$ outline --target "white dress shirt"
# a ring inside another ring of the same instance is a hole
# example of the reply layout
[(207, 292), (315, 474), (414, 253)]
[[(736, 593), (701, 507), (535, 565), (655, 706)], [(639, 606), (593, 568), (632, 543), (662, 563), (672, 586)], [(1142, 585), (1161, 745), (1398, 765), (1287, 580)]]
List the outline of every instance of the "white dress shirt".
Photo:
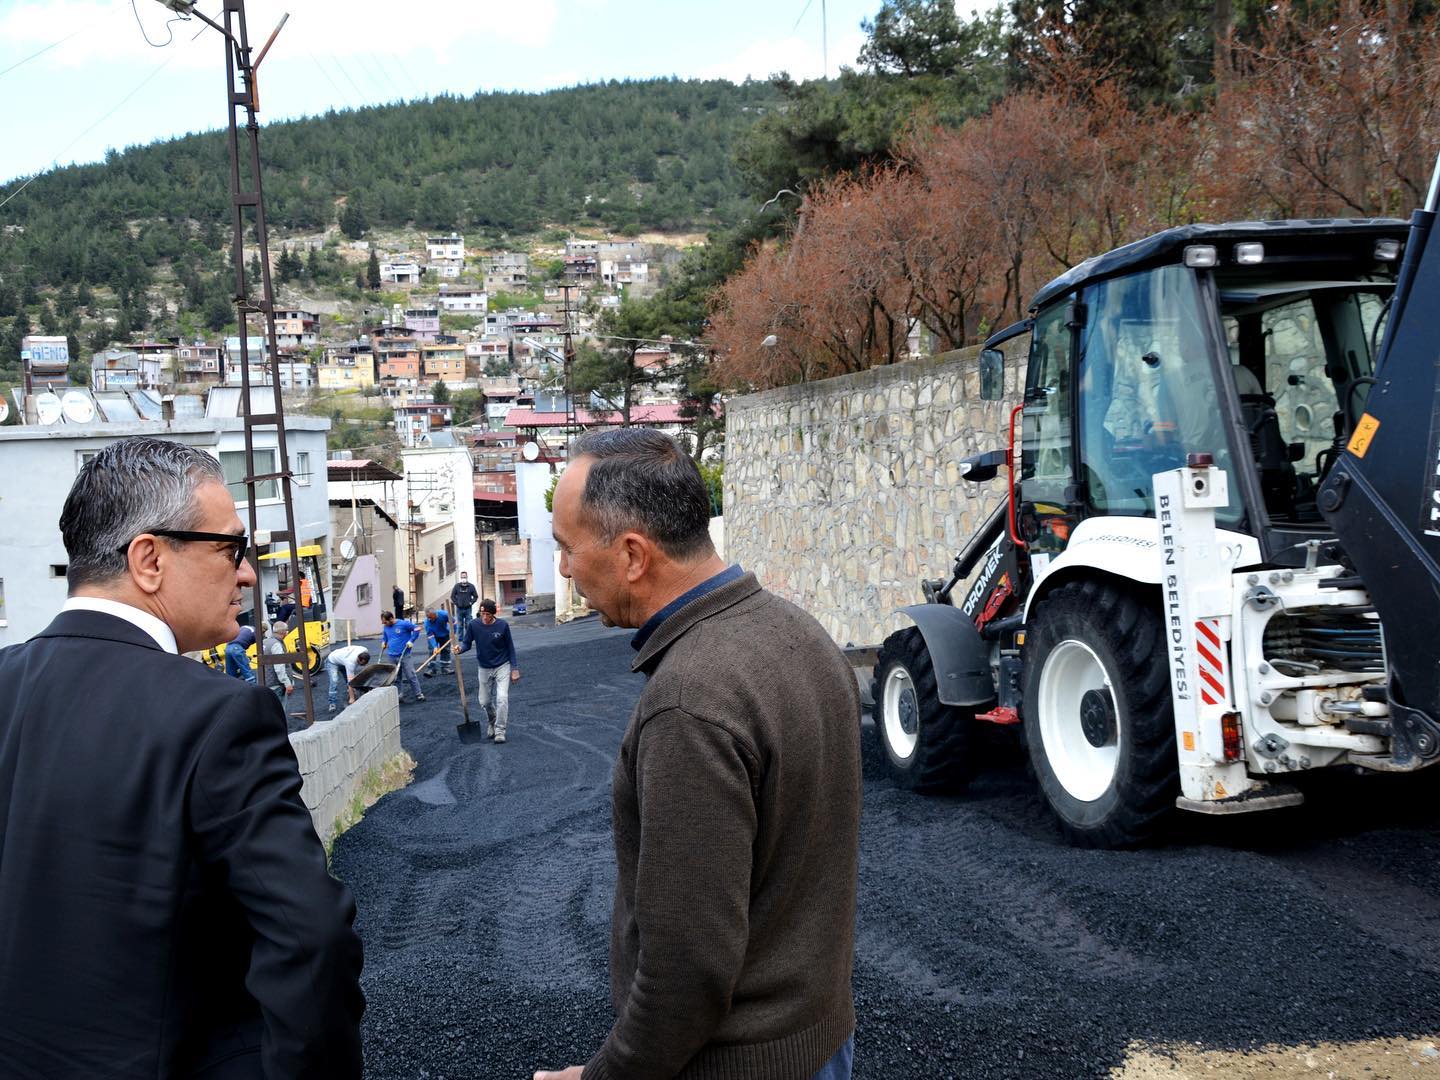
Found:
[(127, 604), (105, 598), (89, 596), (68, 597), (61, 611), (85, 610), (103, 613), (125, 620), (143, 631), (164, 650), (173, 654), (178, 654), (177, 642), (171, 629), (161, 620), (148, 612)]

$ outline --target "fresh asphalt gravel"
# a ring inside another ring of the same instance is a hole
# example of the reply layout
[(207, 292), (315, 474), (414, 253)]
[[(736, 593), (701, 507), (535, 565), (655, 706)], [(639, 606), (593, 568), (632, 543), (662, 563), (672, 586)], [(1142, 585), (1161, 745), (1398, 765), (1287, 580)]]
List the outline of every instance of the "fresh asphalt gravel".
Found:
[[(866, 768), (854, 983), (858, 1015), (855, 1076), (869, 1080), (946, 1077), (1082, 1078), (1107, 1076), (1132, 1041), (1226, 1047), (1440, 1033), (1440, 769), (1410, 777), (1315, 776), (1302, 809), (1228, 819), (1186, 817), (1156, 847), (1136, 852), (1079, 851), (1061, 841), (1015, 751), (997, 747), (994, 766), (961, 798), (922, 798), (896, 789), (876, 762), (873, 728), (865, 724)], [(378, 802), (334, 847), (333, 871), (355, 891), (365, 951), (367, 1076), (378, 1078), (528, 1078), (533, 1069), (584, 1062), (609, 1029), (608, 924), (613, 884), (609, 788), (614, 756), (642, 680), (629, 672), (628, 632), (602, 628), (594, 618), (558, 627), (536, 614), (512, 620), (523, 679), (512, 687), (509, 742), (462, 745), (454, 732), (461, 708), (453, 676), (422, 680), (428, 701), (402, 707), (402, 740), (417, 762), (414, 783)], [(474, 664), (463, 663), (473, 716)]]

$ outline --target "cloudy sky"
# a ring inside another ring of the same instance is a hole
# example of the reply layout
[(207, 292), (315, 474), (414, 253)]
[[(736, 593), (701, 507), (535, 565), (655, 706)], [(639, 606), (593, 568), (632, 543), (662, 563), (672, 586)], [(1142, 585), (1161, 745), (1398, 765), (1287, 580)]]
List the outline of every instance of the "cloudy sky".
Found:
[[(782, 69), (801, 79), (822, 75), (822, 9), (826, 17), (829, 72), (853, 61), (864, 39), (859, 22), (879, 9), (880, 0), (400, 0), (248, 0), (249, 36), (258, 49), (286, 10), (291, 16), (261, 68), (261, 123), (368, 104), (491, 90), (541, 90), (600, 80), (665, 76), (763, 79)], [(222, 125), (225, 121), (223, 52), (219, 36), (197, 20), (180, 20), (157, 0), (0, 0), (0, 182), (62, 164), (98, 160), (109, 150)], [(220, 0), (204, 0), (198, 9), (218, 19)]]

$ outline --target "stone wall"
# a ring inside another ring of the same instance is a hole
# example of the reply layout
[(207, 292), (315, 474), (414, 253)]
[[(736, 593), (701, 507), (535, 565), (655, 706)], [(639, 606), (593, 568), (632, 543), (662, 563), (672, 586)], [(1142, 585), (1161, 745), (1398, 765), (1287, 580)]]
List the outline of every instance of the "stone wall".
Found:
[(369, 691), (330, 720), (322, 720), (290, 736), (303, 779), (302, 798), (310, 811), (316, 831), (322, 841), (328, 843), (334, 834), (336, 821), (355, 796), (361, 783), (370, 771), (379, 768), (402, 752), (397, 689), (392, 686)]
[(724, 515), (728, 558), (755, 572), (763, 584), (813, 614), (840, 646), (874, 646), (904, 622), (893, 610), (922, 600), (920, 579), (948, 576), (956, 554), (1002, 496), (1003, 478), (980, 486), (961, 481), (957, 463), (966, 456), (1006, 445), (1010, 404), (1018, 393), (1020, 367), (1015, 356), (1007, 364), (1005, 402), (984, 402), (979, 397), (978, 347), (939, 356), (736, 398), (727, 403)]

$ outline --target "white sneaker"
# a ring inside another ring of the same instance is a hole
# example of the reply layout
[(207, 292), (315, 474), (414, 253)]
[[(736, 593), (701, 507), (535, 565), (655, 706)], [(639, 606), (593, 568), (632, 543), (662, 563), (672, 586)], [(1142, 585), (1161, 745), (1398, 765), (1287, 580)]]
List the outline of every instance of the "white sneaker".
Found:
[(506, 742), (506, 738), (505, 733), (501, 732), (496, 734), (494, 738), (494, 742), (498, 744)]

